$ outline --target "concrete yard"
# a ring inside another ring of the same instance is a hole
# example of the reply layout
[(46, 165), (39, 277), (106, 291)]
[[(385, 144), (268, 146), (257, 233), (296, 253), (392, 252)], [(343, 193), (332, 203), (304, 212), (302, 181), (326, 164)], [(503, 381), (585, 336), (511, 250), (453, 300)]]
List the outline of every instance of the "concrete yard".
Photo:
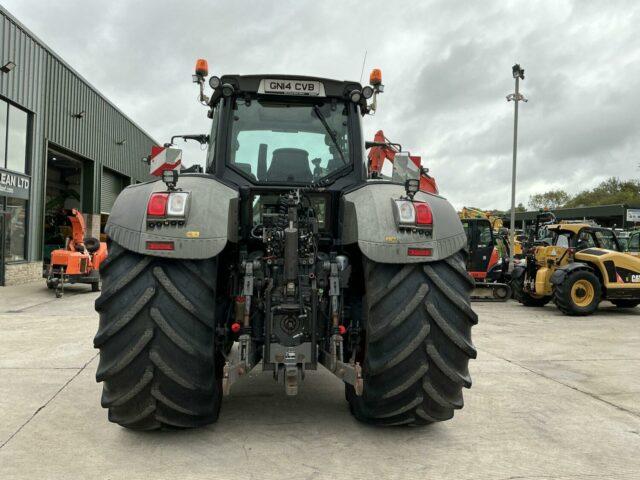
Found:
[(452, 421), (423, 428), (373, 428), (359, 423), (350, 417), (341, 383), (325, 371), (310, 373), (297, 398), (286, 398), (283, 387), (273, 382), (269, 374), (255, 373), (235, 385), (223, 404), (219, 423), (199, 430), (143, 433), (129, 431), (108, 422), (100, 403), (101, 386), (94, 381), (97, 359), (92, 343), (98, 320), (92, 306), (97, 295), (84, 286), (70, 287), (64, 298), (59, 300), (41, 283), (0, 289), (0, 479), (163, 479), (167, 478), (274, 479), (505, 479), (640, 479), (640, 307), (626, 312), (604, 303), (600, 312), (588, 318), (563, 317), (552, 305), (534, 310), (513, 304), (475, 303), (481, 321), (474, 329), (474, 341), (480, 354), (470, 367), (475, 386), (465, 393), (465, 407)]

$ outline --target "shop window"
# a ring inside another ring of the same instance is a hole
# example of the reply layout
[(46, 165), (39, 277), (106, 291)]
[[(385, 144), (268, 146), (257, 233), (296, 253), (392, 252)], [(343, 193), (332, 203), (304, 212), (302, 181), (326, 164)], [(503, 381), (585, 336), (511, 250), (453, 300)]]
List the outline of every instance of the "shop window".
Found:
[(0, 168), (5, 168), (6, 166), (5, 159), (6, 161), (6, 148), (7, 128), (8, 108), (8, 104), (0, 99)]
[(26, 231), (27, 205), (27, 201), (13, 198), (7, 198), (6, 205), (6, 209), (9, 213), (9, 218), (5, 239), (5, 261), (19, 261), (25, 259)]
[(28, 116), (26, 112), (9, 104), (6, 155), (6, 169), (22, 173), (26, 173), (27, 133)]

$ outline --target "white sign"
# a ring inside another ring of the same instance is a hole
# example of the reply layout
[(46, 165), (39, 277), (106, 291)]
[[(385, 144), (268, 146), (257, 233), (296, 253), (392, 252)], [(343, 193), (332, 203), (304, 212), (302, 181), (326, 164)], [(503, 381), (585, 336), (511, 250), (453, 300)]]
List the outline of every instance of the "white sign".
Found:
[(307, 96), (325, 96), (324, 87), (321, 82), (310, 80), (274, 79), (262, 79), (257, 93), (284, 95)]
[(25, 175), (0, 169), (0, 194), (12, 197), (24, 199), (29, 199), (30, 185), (30, 178)]
[(626, 220), (629, 222), (640, 222), (640, 209), (628, 209), (626, 215)]

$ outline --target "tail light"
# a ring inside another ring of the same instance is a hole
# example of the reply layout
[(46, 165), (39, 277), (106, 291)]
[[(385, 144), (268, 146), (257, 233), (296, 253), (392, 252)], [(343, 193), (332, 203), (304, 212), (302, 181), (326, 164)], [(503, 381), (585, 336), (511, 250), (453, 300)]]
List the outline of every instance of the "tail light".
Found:
[(416, 213), (416, 224), (423, 226), (431, 226), (433, 222), (432, 213), (430, 208), (427, 203), (419, 202), (414, 202), (414, 206)]
[(161, 251), (174, 251), (174, 241), (146, 241), (146, 247), (148, 250)]
[(405, 199), (398, 200), (394, 200), (394, 214), (398, 227), (401, 228), (413, 229), (414, 228), (423, 229), (432, 227), (433, 223), (433, 217), (431, 209), (427, 203), (423, 202), (413, 201)]
[(152, 193), (149, 199), (147, 207), (147, 216), (158, 217), (162, 217), (166, 216), (167, 212), (167, 207), (169, 195), (168, 193)]
[(188, 202), (189, 193), (183, 192), (175, 192), (169, 194), (169, 198), (167, 206), (167, 214), (170, 216), (185, 216)]
[(410, 226), (415, 225), (416, 219), (416, 212), (414, 206), (412, 202), (408, 200), (395, 200), (395, 207), (396, 219), (399, 226), (403, 225)]
[(152, 193), (149, 199), (147, 207), (147, 216), (150, 217), (162, 218), (169, 217), (186, 217), (188, 209), (189, 199), (189, 192), (172, 192), (168, 193), (164, 192), (159, 192), (157, 193)]
[(428, 248), (408, 248), (407, 253), (408, 256), (431, 256), (432, 254), (432, 249)]

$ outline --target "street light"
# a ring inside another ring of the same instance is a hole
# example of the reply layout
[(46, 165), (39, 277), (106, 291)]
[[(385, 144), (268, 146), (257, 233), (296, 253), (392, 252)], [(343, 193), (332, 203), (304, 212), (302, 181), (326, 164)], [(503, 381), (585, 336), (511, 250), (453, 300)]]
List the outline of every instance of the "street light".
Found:
[(515, 229), (515, 204), (516, 182), (517, 137), (518, 125), (518, 105), (520, 101), (528, 101), (523, 95), (519, 93), (519, 83), (520, 79), (524, 80), (524, 71), (518, 63), (512, 66), (512, 75), (515, 80), (515, 93), (506, 96), (507, 101), (514, 101), (515, 106), (514, 111), (514, 126), (513, 149), (512, 176), (511, 204), (509, 238), (510, 240), (508, 273), (512, 273), (514, 266)]

